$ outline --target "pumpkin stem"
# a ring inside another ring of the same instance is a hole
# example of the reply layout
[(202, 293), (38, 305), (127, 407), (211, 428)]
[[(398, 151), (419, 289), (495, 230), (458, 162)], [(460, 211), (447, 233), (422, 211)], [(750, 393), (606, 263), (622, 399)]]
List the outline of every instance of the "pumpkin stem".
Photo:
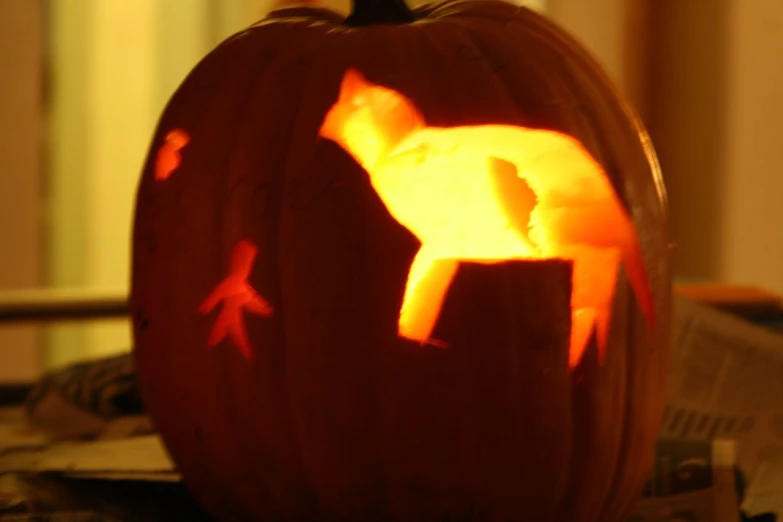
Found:
[(350, 15), (345, 19), (344, 24), (358, 27), (371, 25), (390, 24), (402, 24), (414, 22), (416, 18), (413, 12), (406, 4), (404, 0), (352, 0), (352, 9)]

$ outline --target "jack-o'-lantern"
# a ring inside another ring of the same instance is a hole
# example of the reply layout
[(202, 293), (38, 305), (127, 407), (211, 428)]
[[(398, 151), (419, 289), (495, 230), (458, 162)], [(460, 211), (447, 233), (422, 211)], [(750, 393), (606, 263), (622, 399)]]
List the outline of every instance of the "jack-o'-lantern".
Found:
[(660, 417), (669, 337), (669, 264), (665, 198), (650, 142), (598, 65), (564, 32), (533, 11), (495, 0), (451, 1), (410, 11), (397, 0), (358, 0), (348, 19), (315, 7), (284, 8), (217, 47), (196, 67), (173, 96), (160, 121), (139, 187), (133, 245), (132, 303), (137, 370), (148, 409), (188, 487), (209, 511), (223, 520), (433, 521), (438, 520), (609, 522), (620, 520), (639, 492), (649, 466)]

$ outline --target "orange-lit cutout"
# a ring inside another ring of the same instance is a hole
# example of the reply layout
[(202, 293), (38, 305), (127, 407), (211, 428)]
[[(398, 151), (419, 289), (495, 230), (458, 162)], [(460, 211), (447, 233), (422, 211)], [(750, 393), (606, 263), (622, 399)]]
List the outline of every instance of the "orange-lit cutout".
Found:
[(274, 311), (269, 303), (256, 293), (247, 280), (252, 268), (258, 249), (253, 243), (247, 240), (242, 240), (237, 243), (232, 251), (230, 273), (215, 289), (212, 293), (200, 306), (199, 311), (204, 314), (208, 314), (219, 302), (223, 301), (223, 306), (214, 324), (207, 342), (209, 347), (213, 347), (227, 335), (229, 335), (245, 358), (249, 360), (253, 358), (244, 323), (243, 310), (265, 317), (270, 317)]
[(513, 259), (560, 258), (573, 260), (572, 324), (569, 363), (573, 367), (580, 359), (595, 326), (600, 357), (604, 357), (618, 266), (622, 260), (635, 295), (650, 326), (654, 324), (652, 297), (634, 226), (603, 170), (576, 139), (558, 132), (505, 125), (484, 125), (443, 128), (428, 127), (415, 105), (397, 91), (368, 82), (359, 72), (350, 68), (344, 75), (338, 99), (326, 115), (319, 135), (340, 144), (369, 174), (371, 183), (393, 217), (420, 240), (421, 246), (410, 269), (398, 325), (401, 337), (428, 343), (449, 286), (460, 261), (495, 263)]
[(167, 133), (162, 144), (158, 150), (156, 158), (155, 173), (155, 177), (157, 181), (164, 181), (170, 177), (174, 170), (179, 167), (181, 160), (181, 149), (187, 145), (190, 139), (188, 134), (184, 131), (180, 129), (173, 129)]

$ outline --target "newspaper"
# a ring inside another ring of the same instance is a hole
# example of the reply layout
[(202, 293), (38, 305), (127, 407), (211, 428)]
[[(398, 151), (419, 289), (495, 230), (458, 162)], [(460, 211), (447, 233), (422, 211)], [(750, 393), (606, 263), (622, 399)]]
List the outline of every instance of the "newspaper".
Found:
[[(181, 478), (159, 437), (153, 434), (140, 436), (118, 437), (108, 437), (89, 440), (52, 441), (47, 435), (30, 428), (22, 411), (16, 410), (0, 410), (0, 474), (19, 472), (31, 473), (53, 472), (76, 478), (97, 478), (109, 480), (147, 480), (161, 482), (177, 481)], [(121, 425), (127, 424), (126, 420), (120, 420)]]
[(60, 472), (73, 476), (101, 476), (107, 478), (121, 477), (126, 479), (155, 476), (157, 480), (178, 480), (179, 476), (174, 470), (174, 465), (157, 435), (146, 435), (113, 440), (100, 440), (85, 442), (62, 442), (43, 447), (32, 448), (26, 452), (17, 447), (16, 451), (0, 454), (0, 468), (5, 472)]
[(739, 511), (734, 476), (735, 442), (728, 440), (698, 441), (685, 441), (674, 439), (660, 439), (656, 448), (653, 468), (641, 499), (636, 504), (626, 522), (738, 522)]
[[(687, 443), (728, 439), (736, 443), (736, 465), (747, 478), (747, 486), (741, 508), (750, 515), (772, 512), (783, 518), (783, 335), (755, 326), (743, 320), (710, 307), (677, 297), (674, 302), (672, 355), (667, 389), (668, 403), (664, 414), (661, 436), (663, 440), (679, 441), (682, 448), (697, 448)], [(683, 496), (674, 493), (655, 498), (658, 508), (684, 501)], [(711, 497), (704, 492), (702, 499), (690, 498), (695, 511), (703, 510), (703, 502)], [(710, 522), (718, 518), (695, 518), (700, 522)], [(694, 458), (699, 458), (698, 451), (694, 450)], [(730, 464), (724, 460), (721, 467)]]

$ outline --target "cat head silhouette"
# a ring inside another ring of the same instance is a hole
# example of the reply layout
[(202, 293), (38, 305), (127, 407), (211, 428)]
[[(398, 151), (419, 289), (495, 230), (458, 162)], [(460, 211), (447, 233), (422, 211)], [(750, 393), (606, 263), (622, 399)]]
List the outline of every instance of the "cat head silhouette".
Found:
[(381, 160), (404, 138), (410, 133), (425, 126), (423, 118), (411, 100), (394, 90), (369, 82), (357, 69), (349, 68), (344, 74), (340, 87), (338, 99), (327, 113), (319, 132), (320, 136), (334, 141), (347, 151), (368, 171)]

